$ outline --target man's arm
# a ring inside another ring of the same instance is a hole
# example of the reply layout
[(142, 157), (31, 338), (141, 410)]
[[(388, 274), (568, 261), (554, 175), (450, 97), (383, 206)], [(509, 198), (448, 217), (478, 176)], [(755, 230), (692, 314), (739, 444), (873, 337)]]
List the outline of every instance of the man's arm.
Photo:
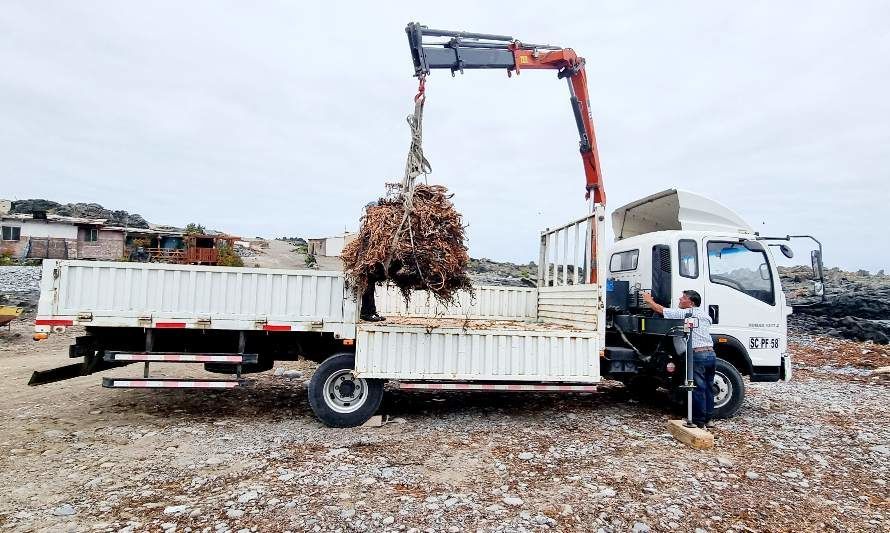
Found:
[(664, 307), (656, 302), (654, 300), (650, 292), (642, 292), (642, 298), (648, 307), (649, 306), (654, 311), (659, 314), (664, 314)]

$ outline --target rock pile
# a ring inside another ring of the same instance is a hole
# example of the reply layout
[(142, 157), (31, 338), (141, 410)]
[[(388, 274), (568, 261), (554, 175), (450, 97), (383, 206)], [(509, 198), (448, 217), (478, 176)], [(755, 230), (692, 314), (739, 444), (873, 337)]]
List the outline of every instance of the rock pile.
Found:
[(842, 338), (886, 344), (890, 341), (890, 290), (890, 277), (882, 273), (871, 275), (867, 271), (847, 272), (834, 267), (825, 271), (826, 302), (815, 305), (794, 305), (806, 299), (812, 275), (807, 266), (779, 269), (788, 302), (794, 307), (794, 314), (788, 319), (791, 327), (803, 332), (829, 335)]
[(240, 257), (244, 258), (245, 257), (256, 257), (260, 255), (258, 251), (248, 247), (241, 246), (236, 244), (234, 247), (234, 253)]
[(137, 214), (132, 214), (122, 210), (111, 210), (95, 203), (74, 203), (62, 204), (53, 201), (41, 199), (30, 199), (14, 201), (11, 212), (23, 214), (41, 211), (61, 216), (79, 217), (99, 219), (106, 219), (109, 225), (116, 225), (140, 228), (148, 228), (149, 224), (143, 217)]
[(24, 317), (33, 313), (36, 309), (39, 298), (39, 285), (41, 277), (41, 267), (19, 266), (1, 266), (0, 271), (0, 305), (6, 305), (24, 308)]

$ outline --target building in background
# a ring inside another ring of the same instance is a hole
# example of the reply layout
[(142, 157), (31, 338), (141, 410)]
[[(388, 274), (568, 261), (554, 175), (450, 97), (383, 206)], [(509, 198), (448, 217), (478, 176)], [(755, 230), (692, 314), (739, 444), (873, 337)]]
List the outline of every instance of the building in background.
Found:
[(16, 259), (94, 259), (113, 260), (120, 259), (124, 254), (124, 232), (119, 228), (105, 228), (105, 219), (91, 219), (47, 214), (41, 210), (30, 214), (0, 214), (0, 252), (9, 254)]
[(312, 238), (308, 239), (308, 254), (318, 256), (339, 257), (343, 249), (346, 245), (357, 237), (357, 234), (353, 232), (344, 232), (343, 234), (335, 236), (318, 238)]
[(234, 253), (234, 243), (241, 238), (213, 231), (202, 234), (186, 234), (182, 229), (168, 226), (153, 226), (149, 228), (137, 228), (108, 225), (108, 219), (74, 217), (51, 214), (41, 211), (26, 213), (10, 213), (12, 202), (0, 199), (0, 253), (19, 260), (38, 259), (68, 259), (144, 261), (189, 264), (217, 265), (220, 261), (220, 251), (225, 249)]

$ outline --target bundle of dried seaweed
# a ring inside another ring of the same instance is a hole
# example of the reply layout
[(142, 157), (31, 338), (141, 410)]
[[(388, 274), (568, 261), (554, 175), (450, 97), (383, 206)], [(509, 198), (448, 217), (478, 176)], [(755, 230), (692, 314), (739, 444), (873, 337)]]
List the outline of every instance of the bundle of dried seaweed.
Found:
[(469, 259), (461, 216), (455, 209), (446, 188), (438, 185), (416, 185), (411, 193), (404, 192), (379, 200), (377, 204), (367, 208), (358, 236), (344, 248), (341, 256), (349, 282), (359, 294), (370, 284), (385, 279), (396, 285), (407, 299), (413, 290), (426, 290), (441, 302), (451, 303), (458, 291), (473, 288), (466, 272)]

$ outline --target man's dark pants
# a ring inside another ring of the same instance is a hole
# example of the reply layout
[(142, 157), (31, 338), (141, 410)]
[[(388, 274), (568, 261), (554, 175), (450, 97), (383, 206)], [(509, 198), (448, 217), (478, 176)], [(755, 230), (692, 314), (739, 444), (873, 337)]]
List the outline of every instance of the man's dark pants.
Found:
[(368, 286), (365, 289), (362, 294), (361, 301), (360, 316), (372, 316), (377, 314), (375, 298), (375, 282), (369, 282)]
[(382, 273), (382, 267), (371, 271), (368, 275), (367, 285), (362, 294), (361, 299), (360, 316), (372, 316), (377, 314), (375, 295), (376, 284), (385, 280), (385, 277)]
[(695, 352), (693, 355), (694, 369), (694, 382), (695, 388), (693, 392), (692, 404), (692, 420), (695, 425), (703, 425), (710, 421), (713, 415), (714, 403), (713, 385), (716, 366), (716, 354), (712, 351), (706, 352)]

